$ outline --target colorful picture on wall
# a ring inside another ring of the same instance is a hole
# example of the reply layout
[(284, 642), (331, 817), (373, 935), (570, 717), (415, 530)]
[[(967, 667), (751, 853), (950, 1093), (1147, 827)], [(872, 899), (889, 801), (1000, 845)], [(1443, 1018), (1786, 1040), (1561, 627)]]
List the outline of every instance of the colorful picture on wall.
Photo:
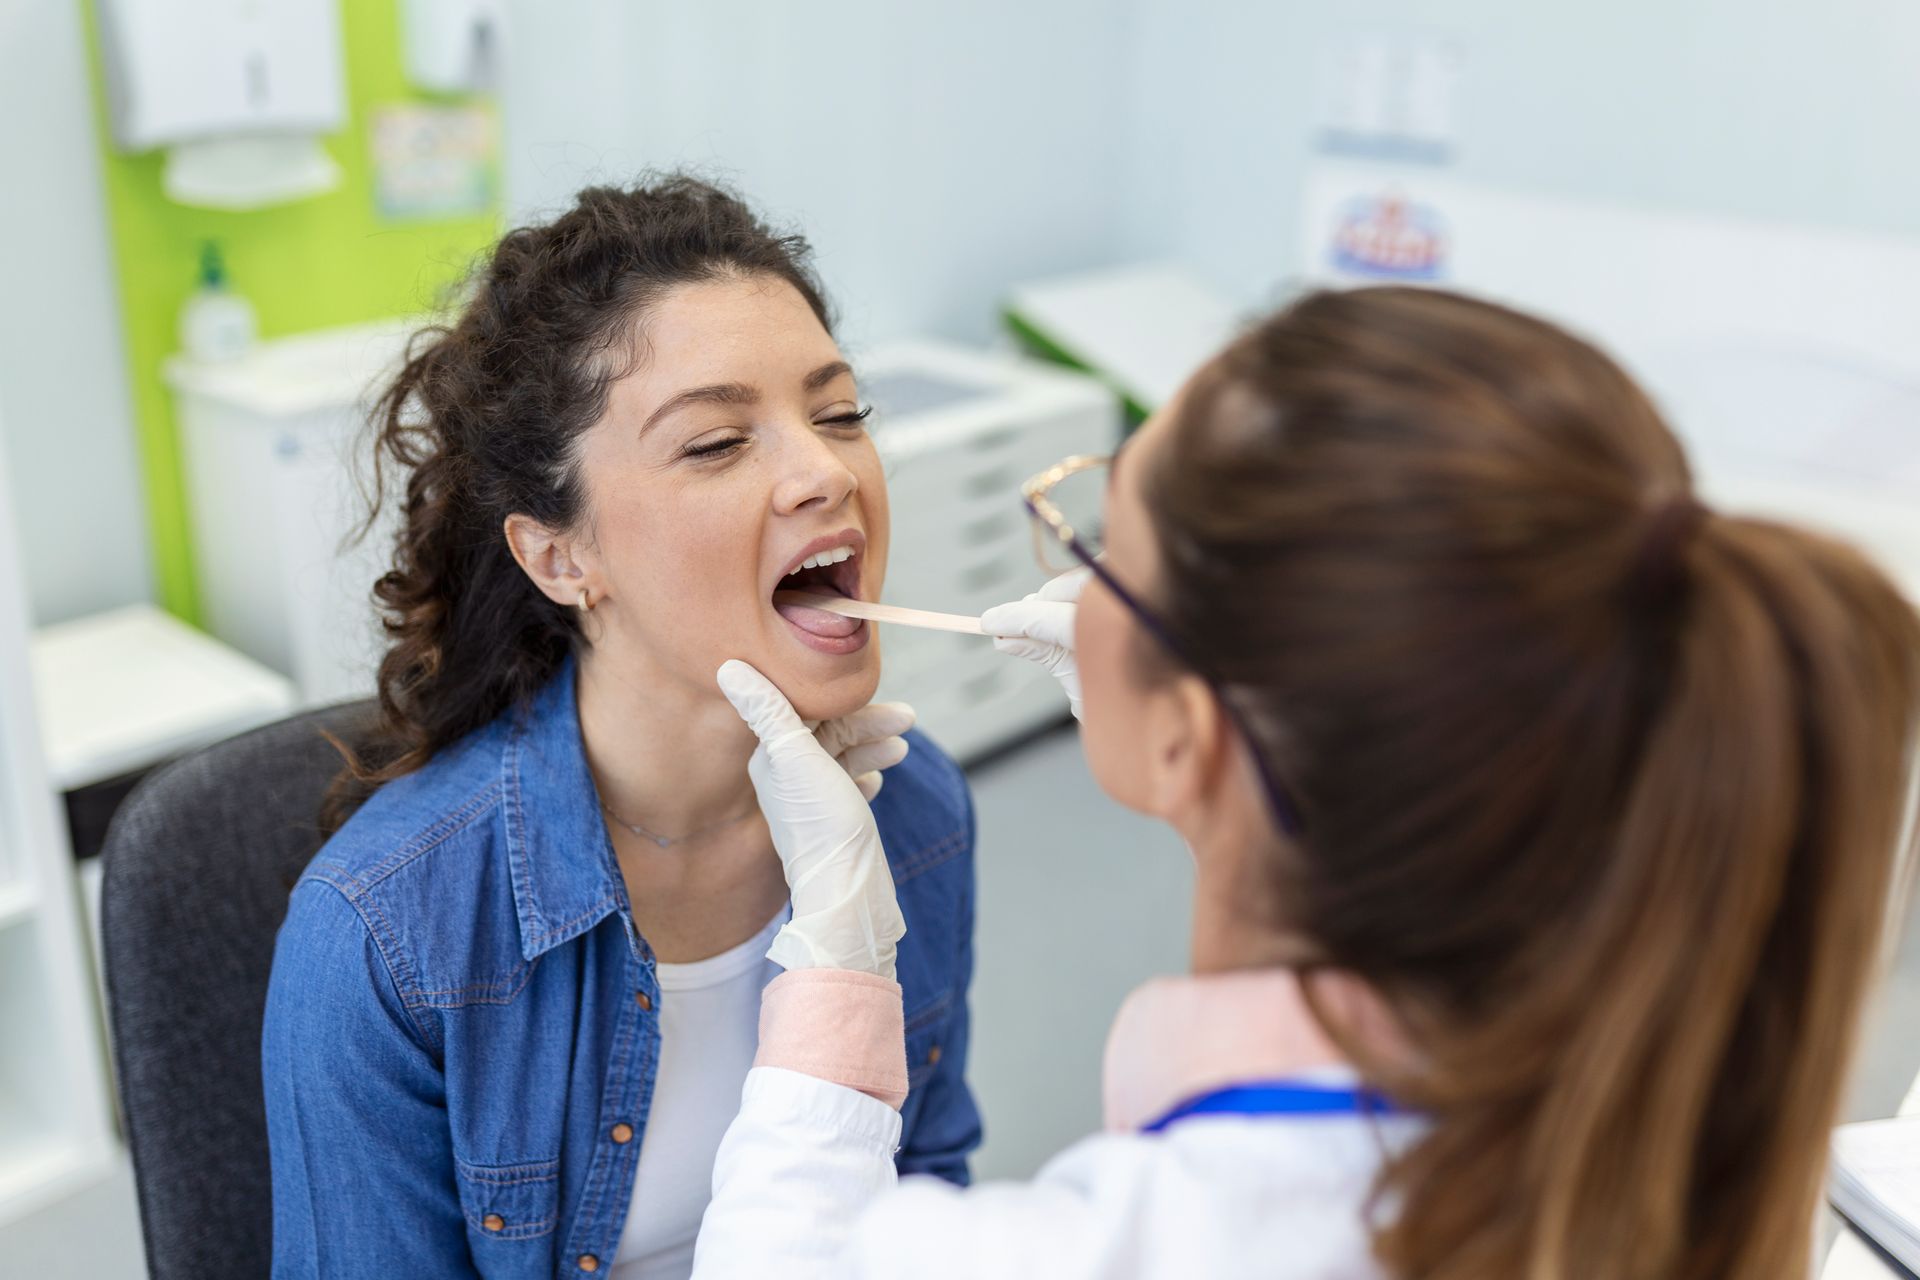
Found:
[(475, 215), (490, 211), (496, 197), (498, 134), (494, 113), (486, 107), (408, 104), (379, 107), (371, 113), (370, 138), (376, 203), (382, 218), (403, 221)]

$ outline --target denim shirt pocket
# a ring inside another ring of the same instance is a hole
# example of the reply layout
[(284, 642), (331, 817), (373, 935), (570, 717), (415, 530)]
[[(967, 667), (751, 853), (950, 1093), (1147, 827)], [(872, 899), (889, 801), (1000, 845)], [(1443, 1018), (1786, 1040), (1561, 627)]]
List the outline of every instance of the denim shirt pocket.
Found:
[(558, 1159), (503, 1165), (482, 1165), (456, 1160), (456, 1171), (459, 1193), (474, 1259), (487, 1272), (489, 1263), (507, 1274), (520, 1274), (515, 1264), (524, 1262), (535, 1249), (544, 1262), (547, 1247), (524, 1243), (553, 1236), (559, 1211), (559, 1163)]

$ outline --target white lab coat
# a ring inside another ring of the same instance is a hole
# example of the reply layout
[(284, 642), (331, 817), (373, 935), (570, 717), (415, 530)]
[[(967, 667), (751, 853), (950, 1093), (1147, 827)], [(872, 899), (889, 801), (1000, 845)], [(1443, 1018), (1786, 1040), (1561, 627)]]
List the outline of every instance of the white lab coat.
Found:
[[(1053, 1159), (1032, 1182), (987, 1184), (964, 1190), (931, 1178), (896, 1179), (892, 1161), (902, 1125), (895, 1109), (864, 1093), (794, 1070), (760, 1065), (748, 1075), (740, 1112), (717, 1152), (713, 1191), (696, 1254), (695, 1280), (877, 1280), (882, 1277), (942, 1280), (1018, 1277), (1075, 1280), (1153, 1278), (1373, 1280), (1383, 1274), (1372, 1260), (1365, 1216), (1384, 1155), (1414, 1137), (1419, 1123), (1405, 1116), (1193, 1116), (1155, 1134), (1121, 1130), (1087, 1138)], [(1299, 1057), (1210, 1042), (1200, 1027), (1223, 1027), (1221, 1002), (1203, 1000), (1197, 1018), (1134, 1017), (1134, 1035), (1122, 1035), (1126, 1014), (1109, 1049), (1109, 1074), (1131, 1058), (1159, 1056), (1149, 1085), (1107, 1089), (1110, 1123), (1116, 1095), (1188, 1097), (1194, 1084), (1259, 1075), (1264, 1061)], [(1271, 1003), (1249, 1007), (1242, 983), (1237, 1014), (1272, 1015)]]

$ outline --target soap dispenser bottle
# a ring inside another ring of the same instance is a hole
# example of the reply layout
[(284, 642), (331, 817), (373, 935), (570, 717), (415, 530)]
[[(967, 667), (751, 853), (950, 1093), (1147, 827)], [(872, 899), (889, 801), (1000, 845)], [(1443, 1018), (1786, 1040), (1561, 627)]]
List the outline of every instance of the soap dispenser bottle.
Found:
[(252, 306), (228, 286), (222, 257), (217, 243), (208, 240), (202, 247), (198, 287), (183, 306), (180, 323), (180, 344), (192, 359), (211, 362), (234, 360), (245, 354), (255, 341), (256, 323)]

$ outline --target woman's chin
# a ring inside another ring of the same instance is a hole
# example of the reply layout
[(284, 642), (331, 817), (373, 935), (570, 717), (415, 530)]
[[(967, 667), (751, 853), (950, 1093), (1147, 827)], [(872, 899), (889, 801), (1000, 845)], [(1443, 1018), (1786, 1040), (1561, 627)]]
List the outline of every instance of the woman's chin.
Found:
[(768, 675), (787, 697), (801, 718), (810, 721), (837, 719), (862, 709), (873, 700), (881, 674), (877, 651), (870, 645), (861, 655), (835, 660), (834, 665), (843, 668), (839, 671), (825, 672), (799, 669), (802, 664), (786, 664), (790, 669)]

